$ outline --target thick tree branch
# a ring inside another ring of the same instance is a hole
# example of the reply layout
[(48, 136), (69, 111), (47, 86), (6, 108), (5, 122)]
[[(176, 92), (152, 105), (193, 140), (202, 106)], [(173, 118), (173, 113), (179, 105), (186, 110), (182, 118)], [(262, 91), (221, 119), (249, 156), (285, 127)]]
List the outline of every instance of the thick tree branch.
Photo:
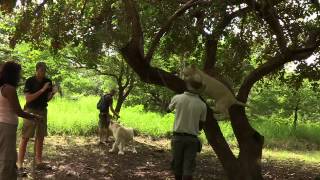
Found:
[[(112, 77), (116, 79), (118, 82), (119, 80), (119, 79), (117, 75), (116, 74), (105, 71), (103, 71), (99, 69), (96, 67), (90, 67), (77, 62), (78, 61), (73, 61), (74, 64), (76, 64), (76, 66), (74, 66), (75, 68), (80, 69), (85, 69), (92, 70), (96, 71), (99, 75), (103, 75)], [(67, 57), (70, 59), (73, 57)]]
[(310, 56), (311, 56), (315, 49), (319, 47), (320, 43), (320, 41), (318, 40), (314, 40), (312, 45), (309, 46), (305, 48), (295, 49), (289, 50), (284, 53), (279, 53), (267, 62), (256, 69), (249, 74), (242, 84), (242, 85), (239, 90), (238, 97), (239, 101), (246, 102), (250, 91), (254, 84), (255, 83), (261, 79), (266, 75), (282, 67), (283, 67), (283, 65), (287, 63), (295, 60), (299, 61), (304, 60)]
[(217, 120), (213, 115), (213, 112), (211, 108), (207, 105), (207, 114), (205, 123), (204, 127), (204, 131), (208, 142), (216, 153), (217, 156), (222, 164), (222, 165), (227, 172), (235, 172), (236, 168), (234, 167), (239, 167), (235, 164), (233, 163), (237, 160), (230, 148), (225, 138), (224, 137)]
[(127, 87), (133, 83), (131, 82), (133, 78), (134, 80), (133, 76), (133, 73), (131, 73), (127, 71), (126, 74), (126, 80), (124, 84), (124, 87)]
[(126, 87), (124, 88), (128, 87), (129, 83), (130, 83), (130, 79), (128, 78), (127, 77), (123, 86)]
[(210, 69), (213, 69), (217, 60), (216, 58), (218, 43), (219, 39), (221, 36), (224, 30), (231, 22), (234, 18), (242, 16), (250, 11), (250, 8), (246, 7), (232, 13), (228, 15), (224, 16), (223, 20), (220, 22), (210, 36), (207, 36), (206, 45), (205, 43), (206, 51), (206, 57), (205, 61), (204, 70), (210, 74)]
[(124, 66), (124, 62), (122, 62), (124, 61), (120, 62), (120, 70), (118, 78), (118, 80), (122, 85), (122, 80), (125, 78), (123, 78), (126, 74), (125, 73)]
[(259, 12), (259, 14), (269, 25), (271, 29), (274, 33), (276, 36), (277, 43), (281, 51), (283, 52), (286, 50), (287, 46), (287, 40), (285, 37), (285, 35), (283, 29), (280, 24), (278, 17), (278, 16), (274, 7), (274, 6), (276, 3), (280, 3), (281, 1), (274, 2), (270, 2), (270, 0), (265, 0), (260, 2), (262, 3), (258, 3), (254, 0), (246, 0), (246, 3), (253, 9), (254, 9)]
[(125, 99), (130, 93), (134, 87), (134, 85), (135, 79), (133, 74), (132, 72), (129, 78), (129, 82), (128, 86), (125, 87), (127, 87), (127, 91), (125, 91), (124, 95)]
[(182, 93), (186, 88), (184, 81), (182, 80), (178, 77), (161, 69), (155, 68), (144, 62), (142, 58), (136, 49), (131, 48), (129, 43), (129, 45), (124, 48), (121, 49), (121, 53), (127, 62), (137, 74), (143, 82), (148, 83), (164, 86), (165, 86), (174, 91), (178, 93)]
[(180, 16), (187, 10), (194, 6), (199, 4), (203, 2), (202, 0), (190, 0), (187, 2), (181, 7), (171, 16), (169, 17), (167, 22), (163, 25), (157, 33), (152, 42), (148, 52), (147, 53), (145, 57), (146, 62), (149, 64), (155, 51), (157, 47), (160, 42), (161, 37), (167, 32), (175, 20)]
[(215, 32), (211, 35), (215, 38), (219, 38), (223, 32), (225, 28), (229, 25), (234, 18), (239, 17), (240, 17), (251, 11), (249, 7), (245, 7), (225, 16), (224, 17), (222, 21), (218, 25)]

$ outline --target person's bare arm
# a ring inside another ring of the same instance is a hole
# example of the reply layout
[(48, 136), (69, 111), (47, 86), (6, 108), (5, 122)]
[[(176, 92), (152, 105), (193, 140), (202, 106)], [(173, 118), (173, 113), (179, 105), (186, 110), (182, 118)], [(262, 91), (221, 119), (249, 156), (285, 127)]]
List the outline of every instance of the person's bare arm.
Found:
[(2, 90), (3, 96), (7, 98), (12, 108), (16, 114), (20, 117), (28, 119), (32, 119), (41, 118), (37, 116), (30, 113), (28, 113), (22, 110), (22, 109), (19, 102), (16, 90), (14, 87), (10, 86), (5, 86)]
[(34, 93), (25, 93), (26, 101), (28, 103), (29, 103), (36, 99), (37, 98), (47, 90), (50, 86), (50, 82), (47, 82), (41, 89)]

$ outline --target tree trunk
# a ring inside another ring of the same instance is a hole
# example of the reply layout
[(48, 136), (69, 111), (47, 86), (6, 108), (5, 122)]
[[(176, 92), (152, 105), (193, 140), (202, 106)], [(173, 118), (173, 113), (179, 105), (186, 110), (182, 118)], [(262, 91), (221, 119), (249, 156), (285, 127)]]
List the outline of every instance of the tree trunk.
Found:
[(293, 126), (293, 130), (296, 130), (297, 126), (298, 116), (298, 109), (299, 111), (298, 103), (297, 103), (294, 110), (294, 117)]
[[(257, 132), (251, 127), (245, 114), (245, 111), (243, 107), (232, 106), (229, 110), (231, 120), (231, 124), (238, 142), (240, 151), (237, 159), (230, 149), (223, 136), (217, 122), (213, 117), (212, 113), (208, 113), (209, 119), (207, 118), (206, 128), (205, 131), (208, 141), (216, 153), (226, 172), (228, 179), (233, 180), (256, 180), (263, 179), (261, 173), (261, 165), (262, 149), (264, 138)], [(205, 66), (204, 70), (209, 74), (214, 76), (216, 78), (217, 74), (211, 72), (214, 71), (214, 67), (217, 60), (216, 57), (217, 45), (218, 41), (214, 38), (210, 39), (207, 39), (206, 46), (206, 53)], [(231, 86), (227, 83), (221, 80), (224, 78), (217, 78), (222, 82), (234, 93)], [(250, 86), (248, 86), (244, 89), (250, 89)]]
[(124, 102), (127, 96), (125, 92), (125, 87), (124, 89), (121, 85), (121, 81), (120, 84), (118, 81), (118, 95), (117, 102), (115, 110), (118, 114), (119, 113)]
[[(208, 113), (206, 122), (204, 128), (205, 133), (209, 143), (221, 162), (227, 175), (230, 180), (235, 180), (242, 179), (249, 180), (262, 179), (261, 170), (261, 159), (262, 153), (263, 137), (250, 126), (243, 107), (235, 107), (230, 112), (232, 121), (232, 125), (239, 144), (240, 151), (239, 158), (236, 158), (232, 152), (222, 133), (217, 121), (214, 117), (211, 108), (208, 106)], [(139, 56), (137, 51), (131, 50), (130, 45), (123, 49), (122, 50), (122, 54), (128, 62), (144, 82), (166, 86), (177, 93), (183, 92), (186, 88), (184, 81), (162, 70), (159, 70), (143, 63), (142, 56)]]
[(240, 169), (240, 165), (237, 160), (230, 148), (223, 135), (217, 121), (214, 117), (211, 108), (207, 106), (207, 116), (204, 128), (204, 131), (208, 142), (217, 155), (227, 175), (229, 180), (238, 179), (236, 178), (240, 176), (238, 169)]
[(121, 109), (123, 102), (124, 104), (125, 98), (121, 95), (119, 94), (117, 101), (116, 107), (115, 110), (118, 114), (119, 113)]
[(143, 82), (157, 85), (164, 86), (172, 90), (177, 93), (182, 93), (186, 88), (186, 86), (183, 80), (178, 77), (163, 70), (156, 68), (153, 67), (148, 64), (146, 64), (146, 62), (140, 52), (136, 50), (138, 46), (135, 46), (134, 42), (131, 41), (124, 47), (119, 50), (126, 61), (137, 74)]
[(133, 79), (130, 79), (128, 83), (124, 85), (120, 84), (122, 83), (121, 80), (118, 80), (118, 97), (116, 106), (115, 110), (118, 114), (119, 113), (124, 102), (129, 94), (133, 88), (134, 86)]
[(248, 120), (246, 116), (244, 107), (236, 105), (234, 105), (229, 109), (230, 115), (231, 120), (232, 118), (231, 124), (232, 126), (239, 145), (239, 150), (240, 150), (238, 158), (239, 164), (241, 168), (237, 169), (238, 173), (240, 175), (237, 179), (254, 180), (258, 180), (263, 179), (261, 172), (261, 166), (262, 150), (264, 141), (264, 137), (251, 127)]
[[(238, 142), (240, 151), (238, 158), (234, 156), (223, 135), (217, 122), (214, 118), (211, 109), (207, 107), (208, 111), (207, 119), (204, 128), (206, 136), (210, 145), (216, 153), (224, 168), (229, 179), (234, 180), (258, 180), (263, 179), (261, 172), (261, 165), (262, 149), (264, 141), (264, 137), (260, 135), (257, 131), (252, 128), (246, 116), (244, 106), (233, 105), (229, 110), (231, 120), (231, 124)], [(160, 69), (150, 66), (150, 59), (144, 59), (144, 40), (142, 28), (140, 21), (139, 14), (133, 0), (124, 0), (125, 8), (131, 22), (132, 30), (132, 34), (130, 42), (124, 47), (120, 49), (121, 53), (127, 62), (144, 82), (165, 86), (177, 93), (182, 93), (186, 88), (184, 81), (176, 76)], [(284, 64), (291, 61), (304, 59), (310, 56), (319, 45), (320, 42), (317, 33), (310, 33), (310, 37), (306, 42), (305, 48), (293, 49), (284, 47), (284, 43), (285, 39), (278, 24), (274, 24), (273, 16), (265, 19), (272, 27), (274, 32), (278, 35), (277, 40), (280, 47), (281, 51), (251, 72), (245, 79), (240, 88), (237, 97), (240, 101), (246, 103), (251, 89), (255, 83), (268, 74), (282, 68)], [(207, 41), (205, 70), (209, 70), (214, 66), (216, 59), (214, 52), (208, 52), (216, 49), (217, 41)], [(249, 10), (244, 8), (243, 11), (236, 12), (226, 17), (218, 27), (219, 31), (211, 34), (219, 34), (220, 30), (222, 32), (233, 18)]]

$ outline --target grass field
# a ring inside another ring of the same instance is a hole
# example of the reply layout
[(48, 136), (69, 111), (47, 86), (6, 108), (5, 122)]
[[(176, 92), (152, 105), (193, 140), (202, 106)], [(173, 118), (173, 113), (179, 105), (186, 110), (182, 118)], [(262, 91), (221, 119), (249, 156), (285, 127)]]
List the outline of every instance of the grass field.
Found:
[[(49, 102), (48, 113), (48, 123), (49, 133), (53, 135), (56, 134), (60, 135), (64, 134), (73, 135), (92, 135), (95, 133), (98, 123), (98, 111), (96, 108), (96, 104), (98, 100), (98, 97), (91, 97), (79, 97), (74, 100), (62, 98), (56, 98)], [(320, 130), (320, 123), (309, 123), (299, 124), (297, 129), (294, 133), (292, 132), (289, 124), (279, 122), (279, 120), (275, 121), (261, 118), (262, 119), (250, 119), (253, 126), (262, 134), (266, 137), (267, 145), (271, 145), (275, 142), (278, 142), (283, 140), (291, 143), (296, 142), (300, 144), (305, 143), (317, 145), (320, 145), (320, 138), (319, 134)], [(140, 133), (156, 137), (164, 137), (168, 135), (172, 129), (174, 117), (173, 113), (162, 115), (158, 113), (144, 111), (143, 105), (132, 107), (123, 107), (120, 113), (120, 122), (126, 125), (137, 129)], [(222, 121), (224, 122), (219, 122), (221, 129), (228, 142), (232, 143), (235, 141), (232, 129), (228, 121)], [(24, 100), (21, 98), (21, 104), (24, 104)]]
[[(270, 120), (261, 118), (260, 120), (252, 119), (252, 124), (261, 134), (265, 136), (265, 146), (266, 148), (264, 154), (268, 156), (272, 154), (278, 158), (291, 157), (300, 159), (311, 162), (320, 161), (320, 153), (318, 150), (320, 146), (320, 138), (319, 134), (320, 130), (320, 123), (311, 123), (299, 124), (297, 129), (293, 134), (289, 125), (285, 123), (281, 123)], [(48, 129), (50, 135), (79, 135), (83, 136), (94, 135), (96, 132), (98, 124), (98, 111), (95, 107), (99, 97), (80, 97), (75, 100), (56, 98), (49, 103), (48, 112)], [(163, 115), (151, 112), (145, 112), (142, 105), (138, 106), (132, 107), (123, 107), (120, 113), (120, 122), (126, 126), (135, 128), (141, 134), (156, 137), (168, 137), (172, 129), (174, 117), (173, 113)], [(237, 145), (230, 123), (228, 121), (224, 122), (218, 122), (225, 137), (231, 146), (236, 147)], [(201, 136), (205, 143), (205, 140), (203, 133)], [(21, 99), (21, 103), (24, 104), (23, 99)]]

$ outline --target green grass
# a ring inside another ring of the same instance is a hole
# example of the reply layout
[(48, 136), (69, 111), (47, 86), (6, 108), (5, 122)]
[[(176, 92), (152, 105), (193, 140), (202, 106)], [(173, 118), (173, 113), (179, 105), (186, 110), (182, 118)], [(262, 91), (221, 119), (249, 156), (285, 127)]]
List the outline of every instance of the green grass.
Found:
[(300, 123), (295, 131), (292, 130), (291, 124), (283, 120), (272, 120), (260, 119), (260, 120), (252, 122), (253, 127), (265, 137), (265, 147), (270, 148), (280, 148), (290, 150), (307, 150), (318, 149), (320, 146), (320, 138), (319, 134), (320, 130), (320, 123), (312, 122), (308, 122)]
[[(82, 97), (77, 100), (66, 99), (62, 98), (55, 98), (49, 102), (48, 111), (48, 131), (49, 135), (91, 135), (95, 133), (98, 126), (98, 112), (96, 108), (96, 103), (99, 97)], [(21, 104), (24, 104), (24, 100), (21, 98)], [(21, 126), (21, 120), (20, 122), (20, 128)]]
[(303, 161), (304, 163), (311, 164), (318, 164), (320, 161), (320, 151), (296, 151), (278, 150), (264, 148), (263, 153), (264, 158), (269, 159), (274, 159), (282, 161), (292, 160), (297, 161)]
[[(87, 97), (83, 96), (74, 100), (62, 98), (56, 98), (49, 102), (48, 113), (48, 130), (50, 135), (94, 135), (98, 125), (98, 111), (95, 107), (99, 97)], [(275, 149), (279, 148), (289, 150), (312, 150), (320, 147), (320, 138), (319, 134), (320, 130), (320, 123), (309, 122), (299, 124), (297, 130), (293, 133), (290, 129), (290, 124), (284, 123), (287, 121), (276, 119), (265, 119), (261, 118), (257, 120), (253, 119), (252, 124), (261, 134), (265, 136), (265, 147)], [(172, 131), (174, 117), (173, 113), (163, 115), (156, 113), (143, 111), (143, 106), (139, 106), (131, 107), (123, 107), (120, 113), (120, 122), (126, 126), (135, 128), (137, 130), (142, 134), (158, 137), (167, 137)], [(236, 146), (236, 141), (229, 121), (225, 121), (223, 122), (219, 122), (220, 127), (229, 144)], [(25, 104), (23, 98), (21, 98), (21, 104)], [(205, 141), (204, 135), (202, 133), (201, 138)]]
[(96, 131), (97, 127), (98, 117), (98, 112), (96, 108), (96, 103), (99, 98), (87, 97), (83, 97), (78, 100), (69, 100), (58, 98), (54, 99), (50, 104), (48, 110), (48, 130), (50, 134), (62, 134), (83, 135), (88, 135), (92, 134)]
[(132, 127), (139, 131), (140, 133), (157, 137), (162, 137), (166, 136), (172, 131), (174, 116), (174, 114), (170, 113), (163, 116), (157, 113), (149, 112), (145, 112), (142, 105), (139, 106), (123, 108), (123, 110), (121, 110), (120, 116), (121, 116), (120, 120), (125, 126)]
[[(279, 119), (261, 119), (252, 119), (251, 123), (255, 129), (265, 137), (265, 147), (263, 151), (264, 158), (268, 159), (285, 160), (293, 160), (302, 161), (306, 163), (316, 163), (320, 162), (320, 138), (319, 134), (320, 130), (320, 123), (308, 122), (299, 124), (297, 130), (293, 132), (290, 125), (287, 121)], [(60, 98), (56, 98), (49, 102), (48, 113), (48, 129), (49, 135), (58, 135), (87, 136), (95, 134), (98, 126), (98, 111), (95, 107), (99, 97), (80, 97), (75, 100)], [(168, 137), (172, 131), (174, 117), (173, 113), (162, 115), (158, 113), (148, 112), (144, 111), (143, 105), (131, 107), (123, 107), (120, 113), (120, 122), (128, 127), (132, 127), (137, 130), (141, 134), (156, 137)], [(237, 154), (237, 143), (235, 138), (229, 121), (218, 122), (225, 138), (231, 146), (234, 152)], [(206, 144), (205, 134), (202, 133), (200, 137)], [(23, 98), (21, 98), (21, 104), (25, 104)], [(21, 128), (21, 120), (19, 125)]]

